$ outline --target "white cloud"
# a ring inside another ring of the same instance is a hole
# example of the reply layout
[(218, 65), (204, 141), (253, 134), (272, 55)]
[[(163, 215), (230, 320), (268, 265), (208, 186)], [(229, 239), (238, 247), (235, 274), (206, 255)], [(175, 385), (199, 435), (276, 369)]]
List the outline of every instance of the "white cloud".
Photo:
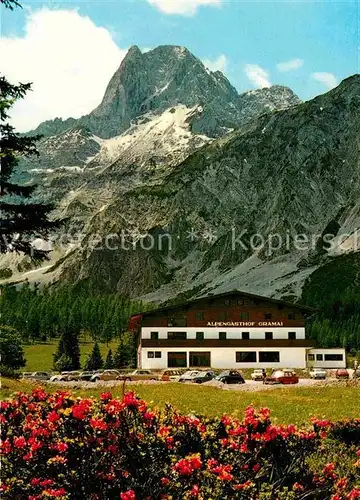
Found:
[(199, 7), (204, 6), (220, 6), (222, 0), (148, 0), (148, 3), (152, 5), (162, 12), (166, 14), (177, 14), (190, 16), (194, 15)]
[(212, 60), (210, 59), (203, 59), (202, 61), (205, 66), (206, 67), (211, 71), (213, 72), (218, 71), (222, 71), (220, 72), (225, 73), (227, 66), (227, 57), (223, 54), (220, 55), (220, 56)]
[(311, 77), (315, 80), (319, 82), (324, 84), (328, 89), (330, 89), (334, 88), (338, 84), (336, 76), (332, 73), (326, 72), (316, 72), (311, 74)]
[(97, 26), (87, 17), (80, 16), (75, 10), (50, 10), (46, 8), (36, 11), (29, 11), (23, 37), (4, 37), (0, 42), (1, 61), (0, 70), (12, 82), (33, 82), (32, 89), (22, 101), (17, 102), (11, 112), (13, 125), (21, 132), (34, 128), (42, 121), (56, 117), (66, 118), (70, 116), (78, 117), (91, 111), (101, 100), (107, 84), (126, 53), (117, 46), (108, 30)]
[(292, 71), (298, 69), (303, 66), (304, 62), (302, 59), (296, 58), (285, 62), (281, 62), (277, 64), (277, 69), (281, 72), (285, 72)]
[(258, 65), (254, 64), (247, 64), (244, 69), (247, 76), (252, 83), (253, 83), (254, 87), (259, 88), (270, 87), (271, 85), (268, 72), (266, 71)]

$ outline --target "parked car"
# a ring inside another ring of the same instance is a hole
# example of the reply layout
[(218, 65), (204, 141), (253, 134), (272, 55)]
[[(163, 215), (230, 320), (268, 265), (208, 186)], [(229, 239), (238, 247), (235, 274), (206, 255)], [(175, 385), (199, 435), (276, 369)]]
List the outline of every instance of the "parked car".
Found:
[(254, 370), (251, 374), (251, 379), (255, 381), (263, 381), (264, 377), (266, 376), (266, 372), (265, 369), (254, 369)]
[(336, 378), (340, 380), (343, 379), (349, 379), (349, 373), (347, 369), (337, 369), (335, 374)]
[(95, 372), (93, 371), (85, 371), (80, 373), (79, 378), (80, 381), (90, 381)]
[(53, 375), (50, 379), (51, 382), (63, 382), (74, 381), (79, 380), (79, 377), (81, 372), (79, 371), (64, 371), (59, 374)]
[(266, 377), (264, 380), (264, 384), (297, 384), (299, 381), (299, 379), (295, 372), (291, 370), (275, 370), (271, 375)]
[(187, 382), (192, 381), (192, 379), (202, 372), (198, 371), (199, 370), (191, 370), (182, 374), (179, 379), (179, 382)]
[(360, 379), (360, 367), (359, 367), (355, 369), (353, 374), (353, 378), (358, 379)]
[(313, 379), (326, 379), (327, 375), (327, 373), (325, 369), (321, 368), (313, 368), (310, 372), (310, 378)]
[(235, 370), (228, 370), (221, 372), (217, 377), (216, 375), (215, 380), (217, 380), (225, 384), (241, 384), (245, 383), (245, 381), (241, 373)]
[(94, 382), (100, 381), (117, 380), (121, 375), (119, 371), (114, 369), (107, 369), (109, 370), (105, 370), (97, 371), (91, 375), (93, 376), (89, 379)]
[(178, 382), (181, 375), (181, 371), (179, 370), (164, 370), (160, 375), (160, 380), (165, 381)]
[(24, 372), (22, 376), (22, 377), (27, 379), (34, 380), (45, 381), (50, 380), (51, 375), (47, 372)]
[(206, 371), (198, 373), (194, 378), (193, 376), (192, 382), (195, 383), (201, 384), (209, 381), (215, 378), (215, 373), (212, 371)]
[(120, 374), (117, 378), (117, 380), (135, 381), (140, 380), (158, 380), (159, 378), (158, 376), (149, 370), (139, 369), (137, 369), (130, 373), (124, 374)]

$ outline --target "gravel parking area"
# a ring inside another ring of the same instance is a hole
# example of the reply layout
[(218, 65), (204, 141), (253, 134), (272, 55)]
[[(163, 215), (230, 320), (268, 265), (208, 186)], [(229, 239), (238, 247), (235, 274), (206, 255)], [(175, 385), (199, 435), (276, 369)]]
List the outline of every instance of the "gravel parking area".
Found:
[[(333, 378), (328, 378), (325, 380), (316, 380), (303, 378), (305, 379), (300, 379), (298, 384), (286, 385), (279, 384), (271, 385), (266, 385), (261, 382), (257, 382), (247, 379), (245, 384), (224, 384), (215, 380), (204, 383), (202, 386), (206, 386), (215, 387), (224, 390), (228, 390), (251, 392), (270, 390), (274, 390), (282, 388), (289, 388), (289, 390), (298, 387), (323, 387), (331, 385), (346, 385), (346, 382), (340, 381)], [(113, 380), (115, 381), (83, 382), (79, 381), (67, 382), (57, 382), (51, 383), (62, 388), (83, 389), (96, 389), (101, 387), (108, 389), (112, 387), (121, 387), (125, 382)], [(135, 387), (138, 385), (166, 385), (172, 382), (149, 380), (147, 381), (138, 381), (126, 382), (125, 388), (129, 388)], [(196, 385), (190, 382), (189, 381), (180, 385)], [(355, 381), (355, 380), (350, 383), (360, 385), (360, 381)]]

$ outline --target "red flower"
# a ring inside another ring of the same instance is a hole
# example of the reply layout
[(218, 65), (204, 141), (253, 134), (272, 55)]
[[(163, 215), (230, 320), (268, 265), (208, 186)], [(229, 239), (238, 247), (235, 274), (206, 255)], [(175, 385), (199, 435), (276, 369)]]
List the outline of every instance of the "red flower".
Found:
[(120, 494), (120, 499), (123, 500), (135, 500), (136, 498), (134, 490), (128, 490), (128, 491), (121, 493)]
[(41, 401), (45, 401), (47, 398), (47, 394), (43, 388), (41, 387), (39, 387), (32, 390), (32, 395), (35, 400)]
[(252, 488), (254, 484), (249, 480), (247, 480), (247, 481), (241, 484), (234, 485), (233, 488), (233, 489), (238, 490), (246, 490)]
[(48, 421), (52, 423), (53, 423), (57, 422), (60, 418), (60, 416), (56, 411), (52, 411), (48, 414), (47, 419)]
[(103, 401), (107, 401), (112, 399), (112, 393), (110, 392), (105, 392), (100, 394), (100, 399)]
[(336, 478), (336, 474), (334, 473), (335, 467), (334, 463), (329, 463), (324, 467), (323, 472), (323, 473), (326, 477), (334, 479)]
[(191, 490), (190, 493), (191, 496), (195, 496), (195, 497), (199, 495), (200, 493), (200, 489), (198, 485), (194, 485)]
[(61, 497), (66, 495), (67, 493), (65, 489), (63, 488), (59, 488), (61, 489), (52, 489), (44, 490), (43, 493), (45, 495), (55, 497)]
[(53, 480), (49, 479), (44, 480), (40, 481), (40, 485), (41, 487), (45, 487), (49, 486), (53, 484)]
[(346, 499), (349, 500), (359, 499), (360, 497), (360, 488), (356, 488), (352, 490), (351, 490), (349, 494), (347, 495)]
[(304, 486), (297, 482), (293, 484), (293, 490), (296, 491), (302, 491), (304, 490)]
[(105, 430), (108, 428), (107, 424), (101, 419), (90, 419), (90, 424), (94, 429)]
[(190, 475), (196, 470), (202, 467), (202, 463), (198, 455), (194, 455), (180, 460), (173, 467), (175, 471), (182, 475)]
[(335, 487), (339, 489), (343, 489), (347, 486), (348, 480), (347, 478), (342, 478), (338, 480), (335, 486)]
[(160, 479), (160, 482), (162, 486), (167, 486), (170, 482), (170, 480), (168, 478), (164, 477)]
[(270, 416), (270, 410), (267, 408), (260, 408), (259, 412), (258, 412), (260, 417), (264, 420), (268, 420)]
[(10, 453), (12, 448), (9, 439), (6, 439), (3, 441), (0, 440), (0, 453), (2, 454), (6, 454)]
[(130, 407), (137, 408), (139, 407), (140, 401), (135, 395), (134, 392), (129, 392), (125, 394), (123, 398), (123, 402), (126, 407)]
[(67, 451), (68, 447), (67, 443), (61, 442), (59, 443), (54, 447), (58, 452), (63, 453)]
[(17, 448), (22, 448), (26, 446), (26, 441), (24, 437), (22, 436), (20, 437), (15, 437), (14, 440), (14, 447)]
[(72, 416), (77, 419), (79, 420), (83, 420), (85, 418), (86, 414), (84, 410), (85, 409), (80, 406), (74, 406), (72, 409)]
[(212, 471), (215, 475), (216, 473), (219, 480), (228, 481), (234, 478), (231, 473), (230, 475), (230, 471), (232, 470), (232, 466), (230, 465), (220, 465), (213, 468)]

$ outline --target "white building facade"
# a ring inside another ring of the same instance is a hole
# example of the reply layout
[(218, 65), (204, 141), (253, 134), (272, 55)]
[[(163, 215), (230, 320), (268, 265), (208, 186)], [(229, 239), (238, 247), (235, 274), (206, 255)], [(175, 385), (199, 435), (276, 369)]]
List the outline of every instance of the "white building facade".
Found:
[(312, 340), (306, 339), (305, 330), (305, 319), (310, 312), (308, 308), (240, 292), (231, 293), (200, 299), (184, 304), (152, 311), (131, 318), (139, 337), (138, 352), (138, 364), (140, 368), (156, 370), (171, 368), (194, 368), (203, 367), (221, 369), (263, 368), (267, 369), (288, 368), (304, 369), (308, 367), (341, 368), (346, 366), (346, 355), (344, 349), (315, 349)]

